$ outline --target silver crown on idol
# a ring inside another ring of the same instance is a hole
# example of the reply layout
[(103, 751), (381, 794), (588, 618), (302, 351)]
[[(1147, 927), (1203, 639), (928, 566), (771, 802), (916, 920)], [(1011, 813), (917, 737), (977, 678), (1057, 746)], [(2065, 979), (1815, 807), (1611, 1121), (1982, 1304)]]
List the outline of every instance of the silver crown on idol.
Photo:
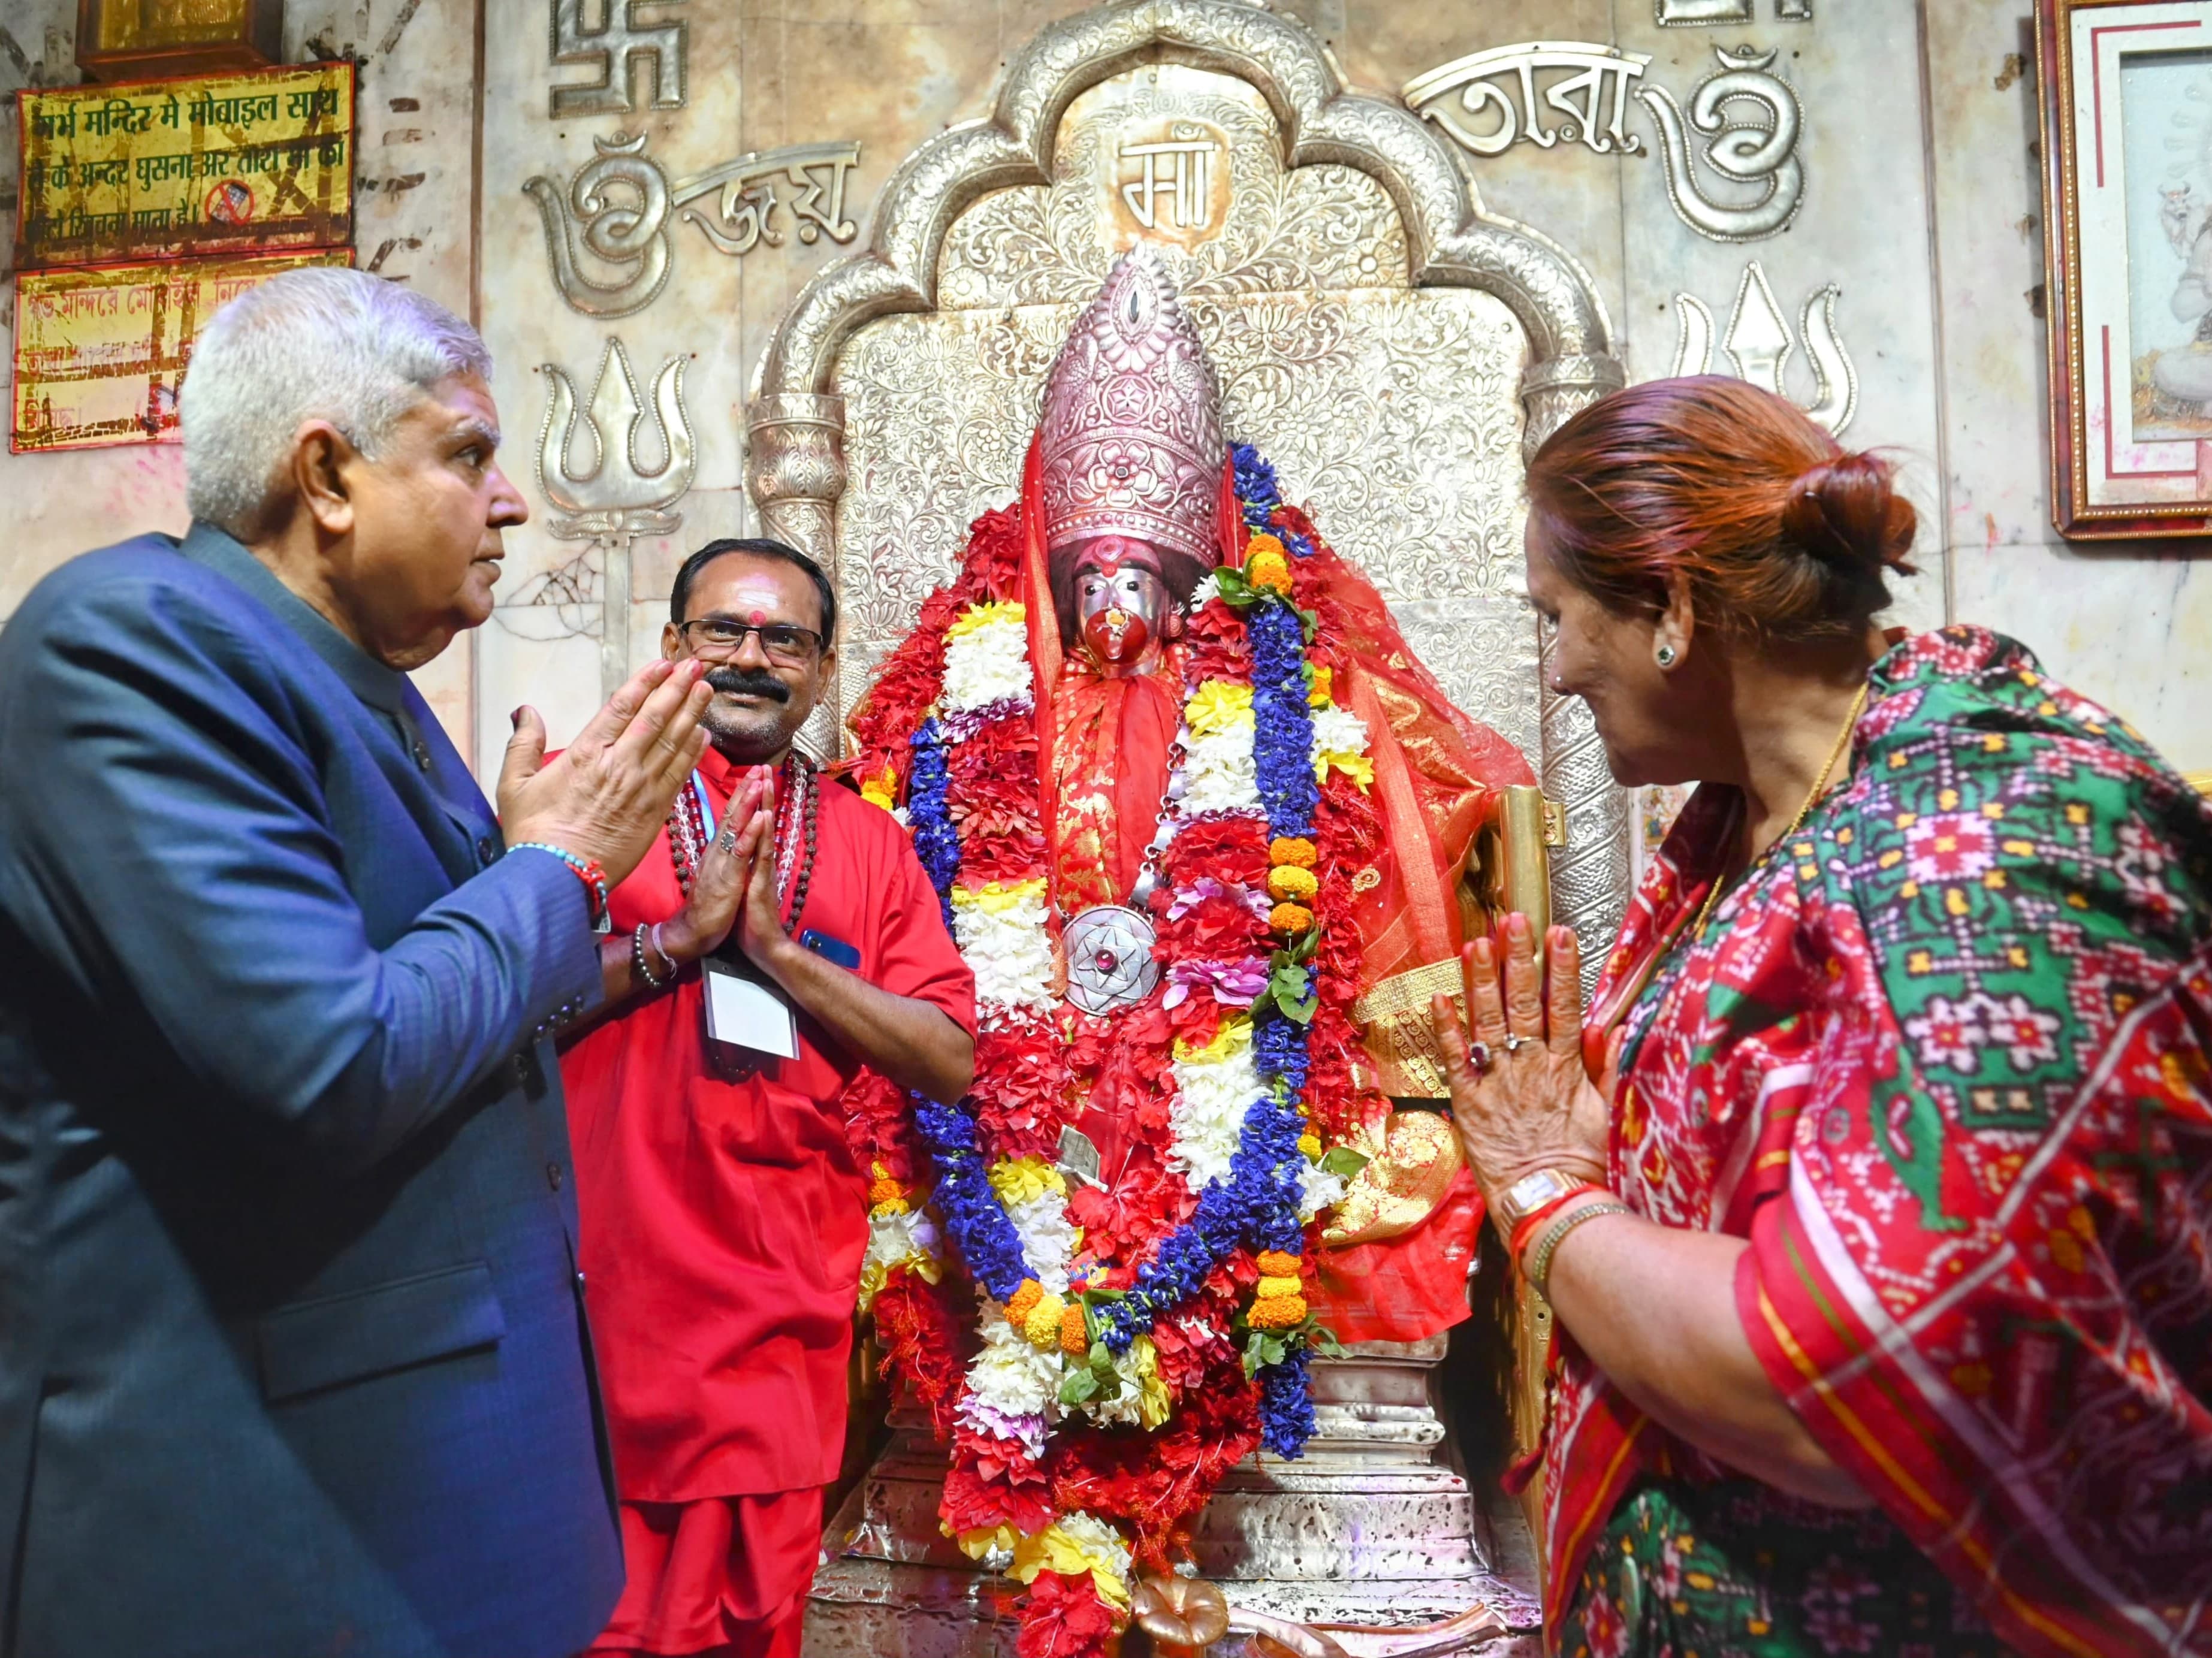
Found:
[(1104, 534), (1133, 537), (1210, 570), (1217, 562), (1216, 535), (1224, 444), (1218, 385), (1205, 349), (1157, 252), (1141, 243), (1114, 263), (1100, 291), (1077, 321), (1048, 375), (1041, 428), (1042, 486), (1047, 546), (1056, 551)]

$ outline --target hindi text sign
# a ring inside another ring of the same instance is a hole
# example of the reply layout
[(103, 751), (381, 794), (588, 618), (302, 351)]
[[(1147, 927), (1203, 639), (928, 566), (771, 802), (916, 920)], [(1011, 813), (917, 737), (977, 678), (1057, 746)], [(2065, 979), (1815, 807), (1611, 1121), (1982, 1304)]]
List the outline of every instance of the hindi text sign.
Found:
[(304, 265), (349, 264), (349, 252), (338, 249), (300, 254), (204, 259), (19, 274), (15, 310), (15, 349), (11, 450), (17, 452), (177, 440), (177, 392), (198, 332), (219, 306), (273, 275)]
[(1227, 222), (1231, 185), (1229, 140), (1225, 132), (1210, 123), (1170, 117), (1127, 126), (1112, 156), (1112, 209), (1122, 246), (1137, 240), (1163, 240), (1189, 247), (1219, 235)]
[(15, 257), (23, 269), (228, 252), (339, 246), (351, 238), (355, 69), (341, 63), (167, 81), (21, 93), (18, 100), (23, 164)]

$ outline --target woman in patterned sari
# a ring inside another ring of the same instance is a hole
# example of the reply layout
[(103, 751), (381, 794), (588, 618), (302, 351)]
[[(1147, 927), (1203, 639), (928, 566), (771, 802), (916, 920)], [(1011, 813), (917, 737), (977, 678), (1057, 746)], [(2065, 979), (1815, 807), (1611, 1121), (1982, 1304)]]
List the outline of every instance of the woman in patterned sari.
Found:
[(1889, 638), (1872, 626), (1914, 525), (1879, 460), (1845, 453), (1788, 403), (1734, 380), (1696, 378), (1633, 387), (1576, 416), (1541, 449), (1529, 474), (1528, 591), (1556, 627), (1555, 689), (1587, 698), (1620, 782), (1701, 784), (1643, 879), (1586, 1018), (1572, 933), (1552, 931), (1546, 981), (1525, 920), (1468, 950), (1467, 1032), (1439, 999), (1458, 1122), (1501, 1236), (1553, 1306), (1558, 1329), (1546, 1450), (1547, 1637), (1573, 1658), (2212, 1653), (2212, 811), (2124, 723), (2046, 677), (2023, 647), (1971, 626)]

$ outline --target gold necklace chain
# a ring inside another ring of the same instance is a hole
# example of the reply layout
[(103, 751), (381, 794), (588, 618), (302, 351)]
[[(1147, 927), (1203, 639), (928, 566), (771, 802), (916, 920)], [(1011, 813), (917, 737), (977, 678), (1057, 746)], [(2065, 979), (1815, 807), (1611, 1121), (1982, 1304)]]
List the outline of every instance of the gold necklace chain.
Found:
[[(1869, 700), (1869, 685), (1863, 683), (1817, 779), (1787, 829), (1769, 847), (1795, 836), (1825, 792)], [(1692, 945), (1700, 938), (1724, 890), (1732, 884), (1717, 873), (1692, 927), (1683, 937)]]

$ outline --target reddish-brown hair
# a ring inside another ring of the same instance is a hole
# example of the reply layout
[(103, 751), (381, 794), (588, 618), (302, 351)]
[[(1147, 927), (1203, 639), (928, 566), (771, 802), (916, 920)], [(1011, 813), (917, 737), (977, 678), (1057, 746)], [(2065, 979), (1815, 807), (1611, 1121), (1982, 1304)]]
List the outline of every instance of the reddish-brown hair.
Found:
[(1527, 476), (1533, 530), (1564, 574), (1614, 610), (1645, 614), (1664, 606), (1670, 575), (1686, 574), (1698, 620), (1785, 641), (1851, 635), (1891, 602), (1885, 572), (1909, 573), (1916, 512), (1893, 489), (1893, 466), (1871, 453), (1847, 452), (1792, 403), (1732, 377), (1701, 376), (1650, 381), (1610, 395), (1571, 418), (1540, 447)]

